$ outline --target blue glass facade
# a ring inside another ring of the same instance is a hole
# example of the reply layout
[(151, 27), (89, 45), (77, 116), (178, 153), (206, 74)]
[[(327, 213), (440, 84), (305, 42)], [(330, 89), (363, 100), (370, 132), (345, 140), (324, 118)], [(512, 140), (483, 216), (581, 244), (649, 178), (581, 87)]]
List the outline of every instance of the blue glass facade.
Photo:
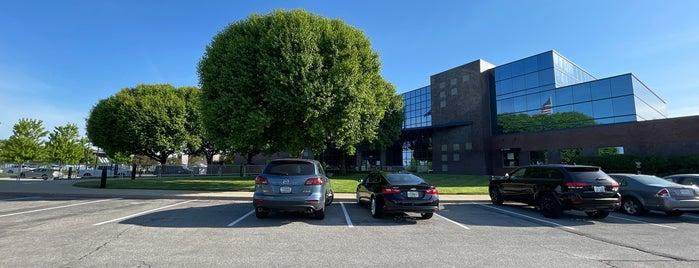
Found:
[(428, 86), (411, 91), (402, 94), (404, 104), (404, 110), (405, 120), (403, 125), (403, 129), (406, 129), (422, 127), (428, 127), (432, 125), (431, 104), (431, 89), (429, 85)]
[[(554, 51), (550, 51), (496, 67), (494, 71), (497, 115), (524, 114), (531, 116), (542, 114), (552, 114), (570, 112), (576, 112), (581, 113), (593, 119), (595, 124), (605, 124), (667, 118), (664, 101), (656, 95), (633, 75), (629, 74), (602, 79), (597, 79), (569, 60)], [(500, 129), (498, 133), (507, 133), (508, 131)], [(522, 129), (528, 129), (525, 125)]]

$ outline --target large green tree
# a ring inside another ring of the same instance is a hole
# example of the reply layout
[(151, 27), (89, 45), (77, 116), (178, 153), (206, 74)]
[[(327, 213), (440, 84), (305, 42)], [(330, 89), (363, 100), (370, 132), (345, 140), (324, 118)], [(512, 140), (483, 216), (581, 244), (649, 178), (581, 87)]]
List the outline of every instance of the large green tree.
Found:
[(201, 90), (197, 87), (181, 87), (178, 91), (181, 97), (185, 101), (186, 117), (186, 130), (190, 133), (191, 137), (184, 148), (184, 152), (192, 156), (204, 156), (208, 165), (212, 164), (214, 156), (223, 152), (223, 150), (218, 147), (207, 137), (201, 112)]
[(46, 151), (48, 154), (48, 159), (52, 161), (64, 164), (78, 164), (83, 157), (84, 151), (85, 149), (80, 136), (78, 126), (75, 124), (68, 124), (64, 126), (57, 126), (52, 133), (49, 134), (49, 139), (46, 145)]
[(42, 159), (46, 156), (44, 153), (44, 139), (48, 133), (43, 126), (43, 121), (41, 120), (22, 118), (13, 128), (13, 134), (6, 140), (0, 153), (0, 159), (7, 161), (18, 163), (20, 167), (25, 163), (30, 161)]
[(86, 123), (87, 135), (94, 145), (104, 149), (107, 155), (111, 157), (122, 155), (145, 155), (164, 165), (172, 154), (181, 152), (185, 145), (193, 139), (187, 129), (187, 111), (185, 102), (176, 88), (170, 85), (164, 84), (146, 85), (142, 84), (132, 88), (125, 88), (109, 98), (100, 100), (92, 109)]
[(207, 132), (215, 144), (243, 153), (285, 151), (297, 156), (307, 147), (318, 153), (327, 145), (354, 154), (356, 145), (363, 141), (373, 142), (377, 137), (377, 129), (396, 89), (381, 77), (378, 54), (371, 49), (369, 41), (361, 31), (350, 26), (339, 20), (330, 20), (301, 10), (283, 11), (279, 10), (266, 15), (252, 15), (245, 20), (231, 24), (214, 37), (198, 66), (198, 72), (202, 89), (202, 112)]

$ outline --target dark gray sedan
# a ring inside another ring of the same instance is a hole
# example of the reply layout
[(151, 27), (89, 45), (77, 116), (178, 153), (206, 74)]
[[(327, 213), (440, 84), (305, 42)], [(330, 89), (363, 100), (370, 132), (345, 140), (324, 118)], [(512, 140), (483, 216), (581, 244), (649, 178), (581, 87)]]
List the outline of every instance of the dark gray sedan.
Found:
[(648, 211), (660, 211), (672, 216), (677, 216), (681, 215), (686, 211), (699, 211), (699, 189), (691, 186), (682, 185), (651, 175), (623, 174), (607, 174), (619, 183), (619, 192), (621, 195), (621, 210), (626, 213), (632, 215), (640, 215)]

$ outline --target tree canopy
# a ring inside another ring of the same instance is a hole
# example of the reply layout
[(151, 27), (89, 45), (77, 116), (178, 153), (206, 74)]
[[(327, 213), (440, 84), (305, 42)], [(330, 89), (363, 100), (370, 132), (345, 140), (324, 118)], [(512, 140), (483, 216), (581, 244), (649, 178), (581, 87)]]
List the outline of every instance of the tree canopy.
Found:
[(245, 20), (231, 24), (214, 36), (198, 66), (198, 71), (202, 92), (202, 113), (207, 134), (217, 146), (245, 153), (262, 151), (271, 152), (282, 150), (297, 156), (307, 147), (318, 153), (327, 145), (353, 154), (356, 145), (363, 141), (376, 141), (379, 124), (395, 92), (395, 88), (381, 77), (378, 56), (370, 47), (370, 43), (363, 33), (339, 20), (330, 20), (301, 10), (283, 11), (279, 10), (266, 15), (252, 15)]
[(177, 89), (170, 85), (165, 84), (145, 85), (141, 84), (134, 88), (125, 88), (109, 98), (100, 100), (92, 109), (86, 123), (87, 135), (94, 145), (104, 149), (106, 154), (111, 157), (116, 157), (120, 155), (145, 155), (164, 165), (170, 155), (181, 152), (185, 145), (192, 142), (192, 137), (187, 128), (187, 111), (185, 102)]
[(84, 156), (84, 152), (85, 148), (79, 133), (79, 127), (75, 124), (68, 124), (64, 126), (57, 126), (52, 133), (49, 134), (49, 139), (46, 146), (49, 160), (66, 164), (77, 164)]
[(13, 134), (4, 142), (2, 150), (0, 150), (0, 159), (22, 164), (33, 160), (37, 160), (45, 157), (43, 148), (44, 146), (44, 139), (48, 133), (43, 126), (43, 121), (41, 120), (22, 118), (13, 128)]

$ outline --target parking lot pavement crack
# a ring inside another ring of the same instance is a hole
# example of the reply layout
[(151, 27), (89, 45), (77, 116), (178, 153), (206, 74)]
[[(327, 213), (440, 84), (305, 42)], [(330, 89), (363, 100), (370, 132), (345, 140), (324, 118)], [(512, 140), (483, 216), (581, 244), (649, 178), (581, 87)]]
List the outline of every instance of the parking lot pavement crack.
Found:
[[(118, 233), (112, 238), (106, 241), (91, 251), (82, 256), (77, 259), (78, 262), (82, 261), (88, 257), (101, 250), (111, 243), (112, 242), (118, 240), (119, 238), (133, 227), (128, 227)], [(62, 267), (72, 267), (72, 265), (68, 264), (64, 266)], [(146, 266), (149, 267), (151, 266)]]
[(653, 251), (617, 241), (612, 241), (612, 240), (584, 233), (574, 230), (563, 230), (563, 231), (578, 235), (586, 238), (605, 243), (634, 250), (648, 254), (658, 257), (663, 258), (684, 262), (691, 262), (696, 260), (685, 259), (681, 257), (661, 252)]

